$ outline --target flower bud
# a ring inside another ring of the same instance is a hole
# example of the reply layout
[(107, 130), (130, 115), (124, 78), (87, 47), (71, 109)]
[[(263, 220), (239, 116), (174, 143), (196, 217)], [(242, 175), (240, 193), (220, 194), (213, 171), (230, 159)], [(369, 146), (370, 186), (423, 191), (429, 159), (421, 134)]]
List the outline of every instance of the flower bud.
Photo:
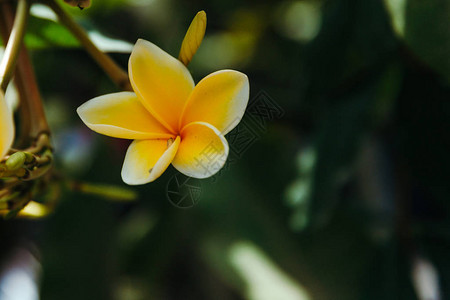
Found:
[(17, 152), (13, 154), (6, 160), (5, 164), (8, 171), (14, 171), (20, 169), (25, 163), (27, 158), (24, 152)]
[(178, 59), (185, 65), (187, 66), (197, 51), (203, 39), (205, 33), (207, 21), (206, 13), (203, 11), (199, 11), (196, 15), (191, 23), (183, 40)]

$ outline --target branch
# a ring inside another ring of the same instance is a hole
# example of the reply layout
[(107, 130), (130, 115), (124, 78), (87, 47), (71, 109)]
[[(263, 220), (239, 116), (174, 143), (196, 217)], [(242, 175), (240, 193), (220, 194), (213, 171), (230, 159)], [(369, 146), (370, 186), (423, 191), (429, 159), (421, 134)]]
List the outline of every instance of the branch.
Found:
[[(31, 62), (25, 47), (10, 46), (16, 50), (9, 53), (17, 52), (13, 63), (17, 65), (15, 69), (15, 81), (20, 98), (20, 110), (21, 114), (20, 127), (21, 131), (19, 141), (15, 144), (21, 147), (30, 145), (30, 138), (35, 139), (42, 133), (49, 133), (49, 128), (46, 119), (40, 95)], [(13, 19), (13, 8), (10, 2), (1, 2), (0, 11), (0, 23), (2, 30), (2, 35), (4, 39), (8, 38), (9, 32), (11, 32), (7, 48), (11, 43), (20, 45), (18, 37), (21, 30), (15, 30), (19, 24), (23, 24), (23, 11), (28, 12), (30, 0), (19, 0), (16, 16), (16, 19)], [(8, 71), (13, 73), (14, 69), (8, 62)], [(10, 58), (8, 61), (12, 61)]]
[[(5, 92), (9, 82), (11, 80), (22, 43), (29, 14), (30, 4), (28, 0), (19, 0), (14, 21), (5, 50), (3, 59), (0, 64), (0, 88)], [(7, 18), (8, 11), (11, 12), (11, 3), (2, 2), (0, 8), (2, 20), (3, 19)]]

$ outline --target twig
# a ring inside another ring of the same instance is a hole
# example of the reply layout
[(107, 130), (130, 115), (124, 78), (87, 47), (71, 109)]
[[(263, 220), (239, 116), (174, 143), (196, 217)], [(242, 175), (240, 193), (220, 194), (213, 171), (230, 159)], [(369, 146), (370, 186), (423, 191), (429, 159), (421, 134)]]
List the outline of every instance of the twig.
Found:
[[(22, 44), (26, 26), (29, 14), (30, 4), (28, 0), (19, 0), (18, 3), (14, 23), (10, 32), (8, 42), (6, 46), (3, 58), (0, 64), (0, 88), (5, 92), (9, 82), (11, 79), (15, 69), (16, 63)], [(2, 19), (7, 17), (6, 15), (13, 11), (10, 3), (4, 2), (0, 5), (0, 10), (2, 15)]]

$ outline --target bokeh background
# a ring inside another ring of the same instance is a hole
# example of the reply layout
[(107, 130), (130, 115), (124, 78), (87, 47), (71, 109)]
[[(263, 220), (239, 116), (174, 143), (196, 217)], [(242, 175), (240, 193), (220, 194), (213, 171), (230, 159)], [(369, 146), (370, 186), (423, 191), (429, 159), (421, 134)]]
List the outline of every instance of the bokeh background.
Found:
[[(450, 299), (450, 125), (450, 2), (445, 0), (298, 0), (294, 1), (180, 0), (94, 0), (90, 9), (66, 8), (76, 19), (120, 65), (126, 68), (130, 48), (139, 37), (149, 40), (176, 57), (187, 27), (198, 10), (205, 10), (208, 17), (206, 37), (189, 67), (196, 81), (219, 69), (235, 69), (246, 73), (250, 79), (252, 103), (265, 103), (276, 110), (259, 110), (263, 126), (255, 127), (257, 113), (248, 111), (238, 132), (231, 132), (229, 140), (238, 136), (241, 149), (218, 175), (195, 184), (201, 189), (197, 204), (189, 208), (176, 208), (167, 198), (168, 183), (179, 173), (171, 167), (156, 182), (133, 189), (140, 195), (135, 202), (112, 201), (65, 189), (53, 214), (43, 220), (0, 221), (0, 250), (3, 266), (0, 288), (24, 292), (36, 282), (43, 300), (100, 299), (135, 300), (158, 299), (242, 299), (256, 300), (387, 299)], [(121, 187), (120, 171), (128, 142), (99, 135), (87, 129), (77, 117), (75, 109), (94, 96), (119, 91), (65, 29), (54, 22), (45, 8), (35, 5), (25, 41), (29, 48), (53, 133), (59, 172), (80, 181), (111, 184)], [(11, 271), (18, 267), (32, 275), (28, 284), (12, 284)]]

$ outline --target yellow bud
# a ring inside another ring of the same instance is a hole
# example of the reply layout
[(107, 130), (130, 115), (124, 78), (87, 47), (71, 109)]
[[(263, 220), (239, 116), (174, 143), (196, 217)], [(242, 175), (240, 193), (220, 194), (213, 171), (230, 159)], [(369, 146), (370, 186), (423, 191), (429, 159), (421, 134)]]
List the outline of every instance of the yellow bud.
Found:
[(196, 15), (191, 23), (183, 40), (178, 58), (183, 64), (187, 66), (197, 51), (203, 39), (205, 33), (207, 21), (206, 13), (203, 11), (199, 11)]
[(13, 154), (5, 161), (6, 168), (10, 171), (14, 171), (20, 169), (25, 163), (27, 157), (26, 157), (25, 153), (21, 152), (17, 152)]
[(64, 2), (72, 6), (80, 8), (82, 11), (82, 9), (90, 7), (91, 4), (91, 0), (64, 0)]

